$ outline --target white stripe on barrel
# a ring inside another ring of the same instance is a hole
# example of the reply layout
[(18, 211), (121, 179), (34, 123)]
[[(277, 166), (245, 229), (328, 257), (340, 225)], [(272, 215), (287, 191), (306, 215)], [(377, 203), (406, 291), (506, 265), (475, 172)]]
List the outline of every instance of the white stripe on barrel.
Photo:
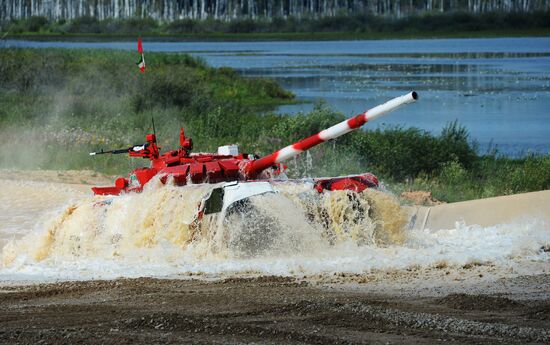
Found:
[(275, 163), (279, 163), (284, 161), (297, 155), (304, 151), (296, 149), (291, 145), (288, 146), (278, 151), (277, 158), (276, 156)]
[(347, 120), (340, 123), (322, 131), (319, 133), (319, 137), (323, 140), (326, 141), (337, 138), (338, 137), (352, 131), (353, 130), (349, 125)]
[(300, 154), (302, 152), (323, 142), (337, 138), (358, 128), (359, 128), (367, 122), (394, 110), (405, 104), (411, 103), (418, 99), (417, 93), (413, 91), (405, 95), (393, 99), (381, 105), (379, 105), (361, 114), (337, 124), (316, 134), (297, 142), (258, 160), (251, 161), (245, 166), (244, 171), (245, 175), (250, 178), (255, 176), (263, 170), (276, 163), (280, 163)]
[(414, 91), (407, 94), (393, 99), (383, 104), (377, 106), (365, 112), (366, 117), (367, 121), (375, 119), (389, 112), (397, 109), (403, 105), (414, 102), (418, 99), (418, 94)]

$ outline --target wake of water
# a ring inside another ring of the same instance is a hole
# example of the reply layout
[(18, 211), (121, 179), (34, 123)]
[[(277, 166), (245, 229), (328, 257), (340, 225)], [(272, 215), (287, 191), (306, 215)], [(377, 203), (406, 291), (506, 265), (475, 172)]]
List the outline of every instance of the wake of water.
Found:
[(204, 274), (210, 276), (254, 274), (297, 275), (331, 274), (339, 272), (366, 273), (376, 270), (401, 270), (413, 267), (460, 267), (468, 264), (491, 265), (506, 268), (518, 261), (534, 260), (547, 263), (550, 257), (542, 248), (550, 244), (550, 228), (541, 222), (506, 224), (486, 228), (457, 224), (454, 229), (436, 230), (406, 230), (407, 215), (394, 198), (386, 193), (368, 190), (360, 194), (337, 192), (318, 194), (307, 184), (275, 184), (280, 193), (254, 197), (231, 207), (226, 214), (207, 216), (201, 222), (196, 217), (199, 203), (216, 185), (165, 186), (158, 182), (149, 184), (142, 194), (125, 195), (111, 199), (104, 197), (83, 197), (67, 206), (54, 218), (36, 225), (35, 229), (20, 239), (10, 241), (2, 250), (1, 280), (22, 280), (76, 279), (154, 276), (187, 276), (191, 274)]

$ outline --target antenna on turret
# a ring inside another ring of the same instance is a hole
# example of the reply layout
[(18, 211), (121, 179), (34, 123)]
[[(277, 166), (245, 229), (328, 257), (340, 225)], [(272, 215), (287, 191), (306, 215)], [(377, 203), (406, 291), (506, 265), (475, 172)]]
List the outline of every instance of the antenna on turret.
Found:
[(155, 128), (154, 117), (151, 118), (152, 121), (153, 133), (155, 136), (156, 138), (156, 132)]

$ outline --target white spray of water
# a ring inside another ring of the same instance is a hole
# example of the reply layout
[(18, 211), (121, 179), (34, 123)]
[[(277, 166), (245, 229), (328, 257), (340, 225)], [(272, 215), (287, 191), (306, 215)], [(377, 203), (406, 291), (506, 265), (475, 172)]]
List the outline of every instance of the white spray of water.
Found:
[(0, 179), (0, 247), (2, 244), (2, 237), (14, 236), (19, 234), (24, 229), (30, 229), (37, 223), (55, 217), (58, 208), (64, 206), (68, 200), (76, 198), (83, 198), (85, 195), (66, 185), (40, 182), (8, 180)]
[[(0, 280), (80, 279), (149, 276), (185, 276), (191, 274), (204, 274), (208, 276), (255, 274), (296, 275), (331, 274), (336, 272), (363, 273), (379, 270), (400, 270), (412, 267), (459, 267), (469, 264), (487, 264), (506, 268), (515, 262), (533, 260), (541, 262), (550, 262), (549, 254), (540, 248), (550, 245), (550, 227), (545, 223), (533, 221), (484, 228), (459, 224), (452, 230), (404, 230), (407, 216), (391, 196), (377, 191), (366, 191), (358, 196), (345, 192), (317, 194), (308, 184), (281, 184), (275, 186), (281, 193), (258, 196), (236, 205), (224, 215), (208, 216), (199, 222), (196, 216), (199, 203), (216, 185), (176, 186), (149, 183), (143, 193), (112, 198), (88, 197), (72, 203), (53, 219), (38, 224), (33, 232), (18, 240), (13, 240), (3, 248)], [(29, 222), (22, 222), (21, 227), (27, 227)]]

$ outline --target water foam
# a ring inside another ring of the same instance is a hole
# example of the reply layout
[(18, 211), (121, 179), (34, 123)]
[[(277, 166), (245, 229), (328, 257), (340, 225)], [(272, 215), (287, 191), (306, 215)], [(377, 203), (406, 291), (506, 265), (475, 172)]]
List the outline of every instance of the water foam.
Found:
[(199, 274), (211, 277), (254, 274), (295, 275), (331, 274), (341, 272), (361, 274), (378, 270), (402, 270), (410, 268), (461, 267), (465, 265), (490, 265), (507, 269), (521, 261), (549, 262), (550, 256), (542, 248), (550, 245), (550, 226), (535, 220), (485, 228), (457, 223), (454, 229), (430, 230), (405, 230), (406, 215), (394, 198), (385, 193), (369, 190), (357, 196), (344, 192), (318, 194), (307, 184), (276, 184), (280, 193), (257, 196), (236, 205), (225, 214), (205, 217), (200, 223), (196, 217), (198, 204), (216, 185), (200, 185), (179, 187), (157, 183), (149, 183), (143, 193), (112, 198), (100, 197), (85, 197), (68, 205), (54, 219), (36, 226), (36, 230), (21, 239), (12, 241), (3, 248), (0, 280), (80, 279), (153, 276), (158, 277), (173, 276), (182, 277)]

